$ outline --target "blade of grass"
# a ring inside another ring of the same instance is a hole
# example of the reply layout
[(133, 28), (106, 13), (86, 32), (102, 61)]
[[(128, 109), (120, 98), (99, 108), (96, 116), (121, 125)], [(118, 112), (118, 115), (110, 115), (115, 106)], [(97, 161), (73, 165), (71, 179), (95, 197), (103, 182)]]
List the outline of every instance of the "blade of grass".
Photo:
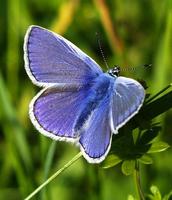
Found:
[[(33, 188), (31, 177), (29, 177), (25, 170), (21, 161), (21, 159), (18, 155), (18, 152), (16, 146), (15, 147), (14, 142), (13, 135), (11, 135), (9, 134), (11, 130), (11, 129), (8, 124), (5, 124), (4, 127), (4, 133), (6, 134), (6, 138), (8, 141), (7, 148), (8, 146), (8, 154), (7, 159), (11, 160), (10, 161), (10, 163), (15, 173), (15, 175), (17, 179), (17, 185), (19, 189), (20, 193), (21, 196), (23, 197), (27, 192)], [(4, 178), (7, 178), (3, 176), (5, 175), (3, 173), (2, 176)]]
[(117, 32), (112, 21), (110, 16), (110, 12), (107, 6), (105, 1), (103, 0), (94, 0), (96, 7), (99, 10), (102, 23), (106, 33), (108, 37), (109, 43), (113, 51), (114, 52), (120, 55), (123, 53), (123, 49), (124, 49), (123, 43), (121, 39), (117, 34)]
[(8, 0), (7, 19), (8, 24), (7, 29), (7, 54), (6, 52), (7, 60), (6, 66), (7, 65), (6, 71), (7, 69), (7, 75), (8, 87), (12, 97), (14, 101), (17, 97), (16, 95), (18, 94), (18, 85), (19, 81), (18, 77), (19, 63), (19, 51), (20, 47), (19, 44), (20, 24), (20, 5), (19, 0)]
[(5, 85), (1, 73), (0, 74), (0, 105), (2, 105), (2, 109), (3, 111), (4, 117), (8, 123), (9, 128), (10, 126), (9, 134), (12, 134), (14, 138), (13, 137), (14, 141), (13, 142), (16, 147), (17, 145), (17, 149), (25, 164), (26, 169), (32, 170), (32, 161), (29, 148), (25, 135), (26, 135), (24, 132), (23, 127), (21, 127), (18, 121), (16, 113), (12, 104), (9, 97), (8, 90)]
[(65, 32), (72, 22), (74, 18), (75, 11), (76, 11), (79, 4), (79, 0), (70, 0), (72, 1), (68, 1), (61, 4), (60, 8), (60, 10), (58, 6), (58, 8), (57, 15), (54, 20), (51, 27), (51, 31), (52, 29), (53, 31), (58, 33), (61, 34), (65, 33)]
[[(51, 144), (51, 146), (50, 146), (47, 154), (46, 157), (44, 169), (44, 181), (47, 179), (52, 165), (53, 158), (55, 151), (57, 142), (55, 141), (54, 140)], [(42, 199), (44, 199), (43, 197), (46, 196), (46, 199), (50, 199), (48, 191), (43, 190), (41, 195), (42, 197)]]
[(30, 199), (38, 193), (43, 188), (48, 184), (59, 175), (65, 170), (78, 160), (82, 155), (81, 151), (80, 153), (79, 153), (75, 156), (67, 163), (60, 169), (57, 171), (49, 178), (42, 184), (36, 189), (28, 196), (23, 200), (28, 200)]
[(171, 59), (172, 45), (170, 45), (172, 42), (172, 6), (170, 5), (170, 1), (166, 1), (166, 8), (167, 6), (165, 20), (161, 22), (166, 25), (165, 26), (164, 30), (161, 34), (161, 38), (159, 41), (159, 46), (155, 59), (155, 65), (156, 67), (154, 71), (154, 85), (152, 86), (153, 90), (153, 91), (157, 91), (157, 89), (162, 88), (170, 82), (171, 82), (172, 73), (171, 68), (172, 61)]
[(146, 102), (147, 105), (149, 103), (156, 98), (167, 90), (171, 87), (172, 87), (172, 83), (170, 84), (163, 89), (161, 90), (156, 94), (149, 98)]
[(144, 105), (140, 112), (133, 118), (131, 120), (128, 124), (130, 126), (131, 124), (132, 129), (136, 128), (142, 124), (144, 124), (143, 122), (149, 121), (156, 117), (165, 112), (171, 108), (172, 108), (172, 91), (171, 91), (166, 94), (152, 102), (151, 102), (148, 104)]

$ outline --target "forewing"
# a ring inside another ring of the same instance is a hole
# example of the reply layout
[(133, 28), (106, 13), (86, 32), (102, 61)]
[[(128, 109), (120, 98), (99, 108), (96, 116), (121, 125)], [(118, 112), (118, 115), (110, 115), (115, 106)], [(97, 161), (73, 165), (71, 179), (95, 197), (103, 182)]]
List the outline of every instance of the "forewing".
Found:
[(41, 27), (37, 26), (31, 26), (28, 30), (25, 37), (24, 46), (24, 53), (25, 67), (28, 74), (31, 79), (36, 85), (41, 86), (50, 86), (56, 83), (56, 87), (63, 86), (67, 84), (80, 85), (87, 83), (91, 80), (98, 76), (102, 71), (96, 62), (94, 61), (73, 44), (61, 36)]
[(145, 93), (144, 89), (141, 85), (141, 84), (134, 80), (129, 78), (121, 77), (117, 77), (114, 84), (114, 88), (112, 100), (112, 111), (111, 109), (112, 115), (111, 121), (112, 119), (112, 130), (113, 130), (115, 134), (121, 126), (122, 126), (128, 121), (136, 114), (137, 114), (143, 103), (145, 97)]
[(87, 161), (91, 163), (99, 163), (103, 161), (108, 153), (110, 149), (111, 143), (112, 134), (111, 133), (110, 122), (109, 117), (110, 119), (109, 113), (110, 115), (110, 109), (109, 104), (110, 106), (110, 99), (108, 95), (108, 97), (104, 99), (98, 107), (91, 113), (89, 118), (86, 122), (81, 130), (80, 136), (81, 134), (81, 136), (79, 141), (81, 149), (82, 152)]
[(78, 91), (70, 89), (69, 90), (65, 89), (64, 91), (60, 89), (56, 88), (47, 88), (49, 89), (44, 89), (40, 91), (40, 93), (34, 97), (30, 104), (30, 117), (32, 122), (37, 129), (37, 130), (43, 134), (56, 140), (62, 140), (74, 142), (78, 137), (74, 131), (74, 124), (76, 120), (77, 115), (80, 111), (80, 107), (84, 102), (86, 98), (87, 94), (87, 89), (78, 89)]

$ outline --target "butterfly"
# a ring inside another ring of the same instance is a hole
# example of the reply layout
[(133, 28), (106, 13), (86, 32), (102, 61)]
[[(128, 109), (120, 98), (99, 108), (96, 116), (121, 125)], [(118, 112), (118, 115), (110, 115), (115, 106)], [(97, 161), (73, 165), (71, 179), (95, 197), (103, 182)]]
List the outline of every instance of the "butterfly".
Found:
[(138, 112), (142, 105), (145, 97), (145, 93), (144, 89), (140, 83), (130, 78), (119, 76), (119, 69), (115, 67), (104, 73), (98, 64), (92, 59), (72, 43), (61, 36), (44, 28), (38, 26), (32, 25), (27, 30), (24, 41), (24, 54), (25, 68), (28, 75), (32, 82), (36, 85), (43, 88), (31, 101), (29, 108), (29, 113), (31, 121), (39, 132), (55, 140), (71, 142), (77, 144), (86, 160), (90, 163), (99, 163), (103, 161), (107, 155), (110, 149), (113, 134), (117, 134), (119, 129), (134, 116)]

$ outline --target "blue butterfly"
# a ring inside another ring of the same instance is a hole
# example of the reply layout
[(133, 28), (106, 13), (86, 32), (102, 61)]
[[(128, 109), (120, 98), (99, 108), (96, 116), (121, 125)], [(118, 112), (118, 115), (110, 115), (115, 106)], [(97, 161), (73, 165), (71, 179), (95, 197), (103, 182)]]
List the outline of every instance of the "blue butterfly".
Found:
[(104, 73), (98, 64), (73, 44), (61, 36), (39, 26), (30, 26), (26, 34), (24, 42), (24, 52), (25, 68), (28, 75), (34, 84), (43, 88), (31, 101), (29, 108), (30, 119), (37, 130), (46, 136), (56, 140), (71, 142), (79, 145), (83, 155), (89, 163), (99, 163), (103, 161), (107, 155), (111, 147), (112, 135), (118, 133), (118, 129), (124, 125), (128, 121), (138, 112), (143, 103), (145, 96), (144, 88), (136, 81), (132, 79), (120, 76), (117, 67), (111, 69)]

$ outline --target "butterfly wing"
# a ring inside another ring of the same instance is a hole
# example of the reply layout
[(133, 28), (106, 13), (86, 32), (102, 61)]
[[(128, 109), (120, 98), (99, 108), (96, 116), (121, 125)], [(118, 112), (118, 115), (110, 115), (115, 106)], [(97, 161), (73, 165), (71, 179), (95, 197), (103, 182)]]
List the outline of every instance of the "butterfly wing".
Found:
[(110, 77), (105, 74), (104, 74), (99, 77), (95, 83), (89, 91), (89, 96), (88, 100), (82, 109), (82, 111), (80, 115), (77, 120), (77, 122), (74, 129), (78, 130), (79, 128), (80, 136), (79, 143), (84, 157), (86, 158), (88, 162), (93, 163), (99, 163), (104, 160), (104, 159), (109, 151), (111, 145), (111, 141), (112, 135), (110, 124), (110, 114), (111, 106), (112, 88), (114, 85), (114, 81)]
[(108, 153), (110, 149), (111, 145), (111, 137), (112, 139), (111, 129), (109, 121), (110, 118), (109, 113), (110, 108), (108, 103), (106, 103), (111, 101), (107, 100), (107, 102), (103, 101), (99, 107), (93, 111), (88, 120), (84, 126), (85, 127), (81, 130), (79, 144), (80, 142), (80, 147), (84, 157), (85, 157), (88, 162), (93, 163), (99, 163), (103, 161)]
[(115, 81), (114, 87), (112, 101), (111, 116), (111, 126), (114, 133), (117, 133), (118, 129), (121, 127), (128, 121), (136, 114), (137, 114), (143, 103), (145, 97), (145, 93), (144, 89), (141, 85), (141, 84), (134, 80), (129, 78), (121, 77), (117, 77)]
[(47, 87), (56, 84), (56, 87), (60, 87), (66, 85), (82, 85), (88, 82), (98, 76), (102, 71), (98, 64), (84, 53), (78, 48), (73, 44), (61, 36), (41, 27), (37, 26), (31, 26), (28, 30), (25, 37), (24, 44), (24, 53), (25, 67), (28, 74), (33, 83), (39, 86), (45, 86)]
[(40, 91), (33, 99), (30, 104), (30, 113), (29, 111), (30, 117), (32, 122), (39, 132), (43, 134), (56, 140), (62, 140), (67, 141), (74, 142), (77, 140), (78, 136), (74, 130), (74, 125), (77, 117), (77, 113), (79, 113), (81, 104), (84, 104), (84, 102), (88, 93), (86, 88), (77, 90), (76, 92), (76, 89), (70, 88), (64, 90), (54, 87), (50, 87), (52, 88), (46, 88)]

